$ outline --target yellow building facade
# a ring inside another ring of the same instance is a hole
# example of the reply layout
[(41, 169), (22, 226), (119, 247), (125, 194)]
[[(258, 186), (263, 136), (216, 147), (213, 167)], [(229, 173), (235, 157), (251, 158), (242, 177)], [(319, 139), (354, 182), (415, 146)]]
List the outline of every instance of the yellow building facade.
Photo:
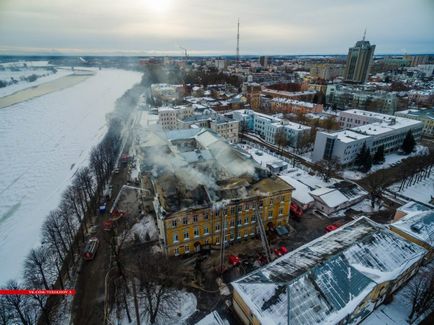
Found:
[(160, 231), (160, 238), (167, 255), (178, 255), (187, 254), (199, 251), (204, 245), (220, 245), (224, 235), (224, 243), (230, 243), (253, 237), (258, 233), (258, 228), (256, 216), (256, 207), (266, 229), (288, 224), (292, 190), (288, 184), (287, 189), (275, 192), (265, 197), (256, 197), (238, 200), (233, 200), (226, 205), (219, 208), (214, 207), (183, 210), (172, 214), (166, 218), (157, 220), (158, 227)]

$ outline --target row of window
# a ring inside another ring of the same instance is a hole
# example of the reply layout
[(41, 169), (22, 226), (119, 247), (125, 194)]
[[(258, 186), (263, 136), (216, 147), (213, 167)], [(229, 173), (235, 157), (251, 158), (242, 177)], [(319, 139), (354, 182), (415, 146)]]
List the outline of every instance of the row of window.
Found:
[[(234, 206), (228, 207), (219, 212), (224, 214), (226, 218), (229, 213), (233, 216), (235, 215), (236, 209), (238, 209), (238, 213), (242, 213), (244, 208), (245, 208), (244, 212), (247, 213), (254, 210), (254, 203), (249, 203), (244, 206), (241, 204), (237, 206), (238, 207)], [(274, 201), (272, 197), (268, 201), (271, 209), (273, 204), (278, 202), (280, 197), (280, 204), (282, 205), (279, 209), (279, 215), (283, 215), (283, 206), (285, 197), (281, 196)], [(186, 216), (182, 218), (182, 225), (189, 225), (189, 218)], [(174, 219), (171, 221), (173, 229), (178, 226), (178, 219)], [(192, 223), (197, 223), (199, 220), (199, 215), (193, 215), (192, 219)], [(203, 220), (209, 220), (209, 212), (205, 212), (203, 215)], [(259, 206), (260, 210), (263, 206), (263, 203), (264, 202), (260, 201)], [(270, 210), (269, 213), (273, 213)]]
[[(189, 229), (185, 229), (183, 233), (183, 240), (187, 242), (190, 238), (190, 234), (188, 230)], [(193, 234), (194, 238), (200, 237), (201, 235), (199, 227), (195, 227), (193, 231)], [(205, 236), (209, 235), (209, 226), (204, 226), (203, 229), (202, 235)], [(179, 234), (174, 232), (173, 237), (173, 241), (174, 243), (179, 242)], [(218, 232), (221, 230), (221, 225), (222, 224), (218, 223), (215, 226), (215, 231)], [(229, 224), (230, 228), (234, 228), (235, 226), (235, 221), (231, 220)], [(244, 220), (244, 225), (248, 225), (249, 223), (249, 217), (245, 217)], [(237, 223), (238, 227), (243, 225), (243, 220), (239, 219), (238, 219)], [(252, 224), (256, 223), (256, 217), (252, 216), (250, 220)], [(272, 219), (273, 217), (273, 213), (271, 210), (268, 215), (268, 219)], [(283, 210), (281, 207), (279, 210), (279, 216), (283, 216)], [(228, 224), (227, 221), (224, 221), (224, 229), (227, 229)]]

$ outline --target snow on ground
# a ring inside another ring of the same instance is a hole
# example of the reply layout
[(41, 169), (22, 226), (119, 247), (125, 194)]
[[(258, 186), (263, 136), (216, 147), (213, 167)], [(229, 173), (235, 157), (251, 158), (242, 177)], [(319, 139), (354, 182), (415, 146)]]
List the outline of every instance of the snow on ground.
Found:
[(0, 258), (2, 265), (0, 276), (0, 284), (21, 274), (23, 260), (31, 248), (36, 246), (40, 240), (40, 228), (49, 211), (57, 207), (62, 191), (69, 183), (77, 168), (87, 164), (90, 149), (100, 141), (106, 131), (106, 114), (114, 109), (116, 99), (141, 79), (141, 73), (119, 70), (101, 70), (83, 82), (72, 87), (5, 108), (0, 110), (0, 146), (1, 150), (0, 161)]
[[(393, 301), (388, 305), (383, 304), (373, 311), (373, 313), (360, 323), (363, 325), (375, 325), (379, 324), (386, 325), (392, 325), (401, 324), (399, 325), (409, 324), (408, 317), (411, 311), (411, 301), (409, 295), (409, 286), (413, 283), (418, 280), (422, 273), (423, 272), (419, 271), (402, 289), (395, 293)], [(420, 270), (424, 271), (429, 267), (434, 268), (434, 262), (431, 262), (430, 264), (422, 269)], [(422, 320), (417, 320), (411, 324), (418, 324)]]
[(418, 201), (424, 203), (429, 203), (434, 197), (434, 173), (431, 173), (430, 178), (425, 179), (420, 182), (413, 185), (409, 187), (404, 188), (403, 190), (399, 192), (400, 183), (396, 183), (389, 187), (391, 191), (404, 196), (412, 200)]
[[(73, 73), (73, 72), (70, 68), (56, 67), (57, 72), (53, 73), (52, 66), (48, 66), (48, 61), (34, 61), (27, 64), (27, 68), (23, 66), (24, 62), (4, 63), (0, 65), (0, 80), (9, 83), (9, 85), (0, 89), (0, 98), (24, 89), (36, 86), (46, 82), (54, 80)], [(39, 77), (35, 81), (29, 82), (22, 79), (34, 74)], [(11, 78), (15, 79), (17, 83), (11, 83)]]
[(129, 242), (130, 241), (138, 239), (141, 243), (148, 241), (157, 240), (158, 238), (158, 231), (153, 218), (152, 216), (145, 216), (131, 228), (130, 234), (128, 238)]
[[(171, 294), (171, 300), (168, 307), (166, 302), (162, 302), (161, 310), (165, 310), (165, 315), (159, 314), (154, 325), (181, 325), (186, 324), (186, 320), (197, 310), (197, 298), (193, 293), (180, 290), (174, 290)], [(141, 324), (150, 324), (147, 314), (144, 312), (145, 308), (144, 307), (143, 298), (139, 298), (139, 309), (141, 316)], [(128, 302), (129, 309), (134, 320), (134, 305), (132, 297), (129, 297)], [(127, 315), (123, 315), (123, 318), (119, 324), (125, 325), (129, 325)], [(110, 314), (114, 325), (119, 323), (115, 321), (116, 315), (114, 308)]]
[[(400, 163), (404, 159), (411, 157), (424, 155), (427, 154), (428, 148), (421, 145), (417, 145), (415, 151), (409, 155), (401, 155), (397, 153), (393, 153), (391, 154), (385, 155), (385, 163), (377, 165), (373, 165), (369, 173), (375, 172), (381, 169), (386, 169)], [(354, 170), (346, 170), (341, 174), (346, 178), (356, 180), (366, 177), (366, 173), (361, 172)]]
[[(380, 210), (385, 210), (386, 208), (381, 204), (375, 203), (375, 204), (374, 208), (372, 208), (370, 199), (367, 198), (356, 204), (350, 207), (352, 210), (360, 212), (370, 213), (377, 212)], [(341, 217), (345, 217), (345, 212), (349, 209), (343, 209), (332, 215), (331, 218)]]

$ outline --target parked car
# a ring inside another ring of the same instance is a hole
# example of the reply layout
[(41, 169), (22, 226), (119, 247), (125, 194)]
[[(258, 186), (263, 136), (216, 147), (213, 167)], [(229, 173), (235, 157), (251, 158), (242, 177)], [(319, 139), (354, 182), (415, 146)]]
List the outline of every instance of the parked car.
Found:
[(329, 225), (325, 227), (325, 232), (327, 233), (333, 231), (337, 229), (343, 225), (343, 223), (336, 222), (334, 223)]

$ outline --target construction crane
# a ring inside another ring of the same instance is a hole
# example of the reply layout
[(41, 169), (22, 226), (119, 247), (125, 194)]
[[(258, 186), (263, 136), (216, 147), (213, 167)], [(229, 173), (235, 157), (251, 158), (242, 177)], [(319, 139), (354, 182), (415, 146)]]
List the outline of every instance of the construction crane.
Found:
[(181, 46), (178, 47), (181, 48), (183, 51), (184, 49), (184, 53), (186, 60), (188, 57), (188, 50), (185, 48)]

